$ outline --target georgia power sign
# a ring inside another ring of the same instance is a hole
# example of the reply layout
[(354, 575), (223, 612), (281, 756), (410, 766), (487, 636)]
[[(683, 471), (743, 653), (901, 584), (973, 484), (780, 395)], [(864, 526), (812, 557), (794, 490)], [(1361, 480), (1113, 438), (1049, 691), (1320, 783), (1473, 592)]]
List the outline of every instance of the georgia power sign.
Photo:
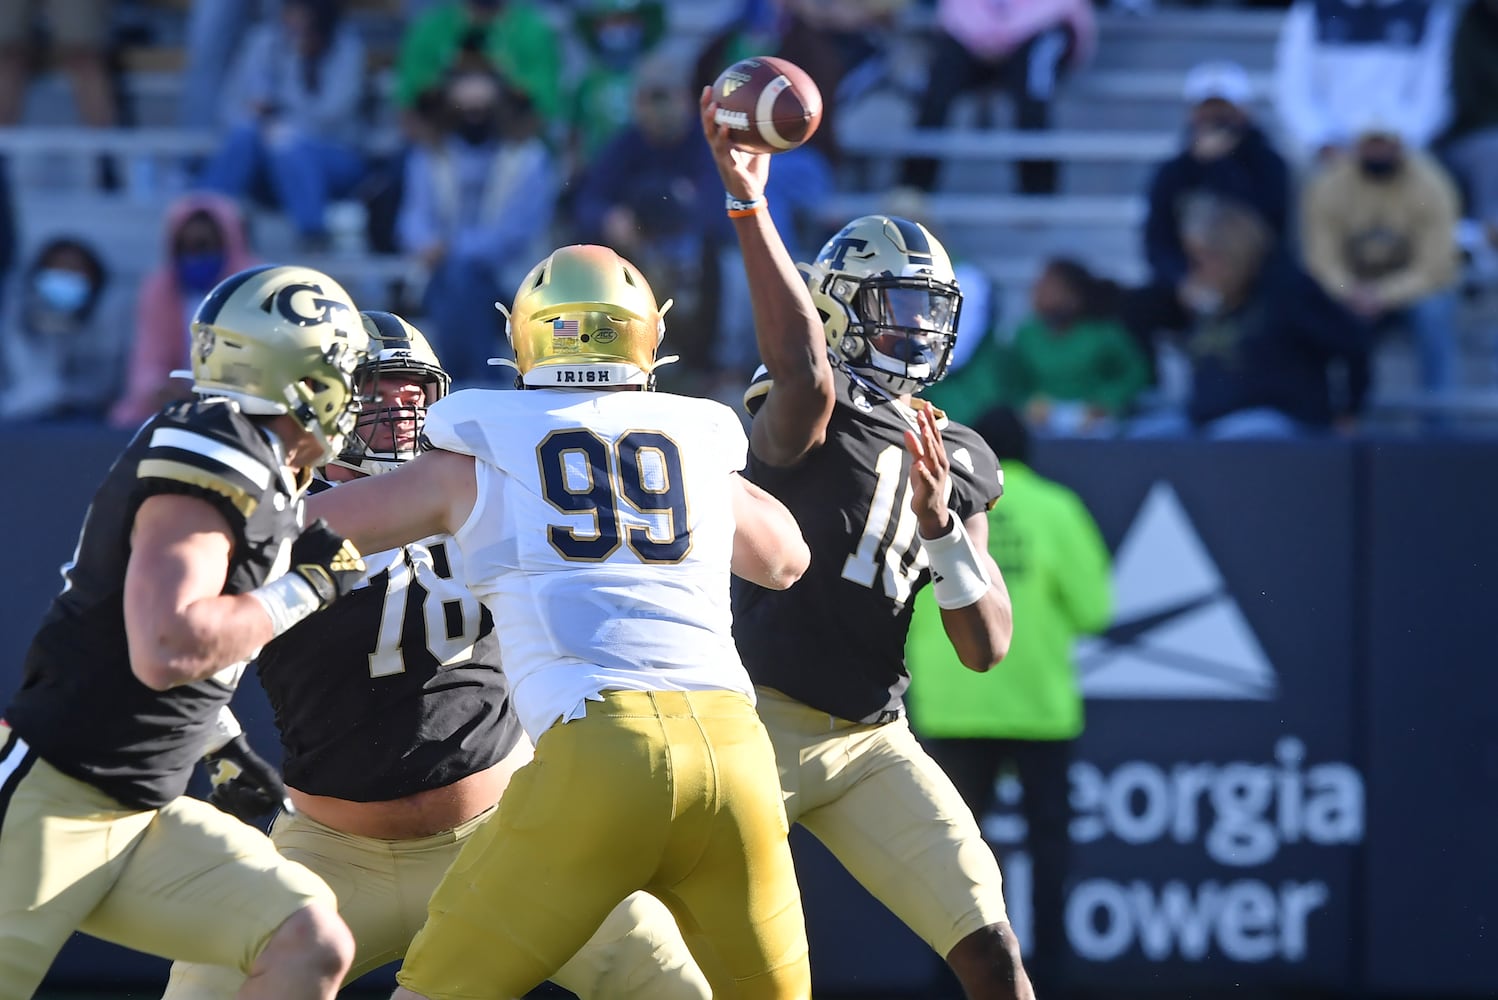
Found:
[[(1077, 657), (1083, 692), (1089, 699), (1089, 727), (1070, 770), (1072, 867), (1065, 908), (1066, 933), (1074, 954), (1090, 962), (1303, 963), (1314, 953), (1318, 915), (1332, 905), (1345, 912), (1347, 879), (1325, 872), (1350, 867), (1346, 849), (1362, 841), (1365, 816), (1363, 778), (1348, 762), (1315, 758), (1307, 748), (1324, 734), (1298, 732), (1291, 715), (1307, 718), (1306, 706), (1287, 703), (1289, 678), (1279, 675), (1174, 488), (1164, 481), (1153, 483), (1118, 547), (1114, 565), (1115, 621), (1105, 635), (1080, 644)], [(1012, 812), (984, 824), (998, 839), (1017, 842), (1022, 829)], [(1021, 857), (1020, 886), (1029, 885), (1028, 859)]]

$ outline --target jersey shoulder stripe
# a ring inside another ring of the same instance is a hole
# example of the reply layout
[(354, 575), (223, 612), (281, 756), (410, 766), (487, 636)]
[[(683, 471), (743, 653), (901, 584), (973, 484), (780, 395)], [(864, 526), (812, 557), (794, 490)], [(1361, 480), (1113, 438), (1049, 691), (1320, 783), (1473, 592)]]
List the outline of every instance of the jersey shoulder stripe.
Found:
[(258, 497), (252, 494), (243, 486), (233, 481), (231, 476), (211, 472), (197, 465), (166, 458), (145, 458), (137, 465), (137, 478), (143, 480), (168, 480), (213, 492), (227, 499), (246, 521), (252, 516), (259, 503)]
[(146, 446), (138, 452), (135, 477), (146, 491), (199, 493), (206, 499), (221, 499), (247, 522), (276, 483), (272, 464), (277, 458), (275, 449), (264, 433), (230, 403), (223, 400), (200, 400), (168, 407), (147, 430)]
[(157, 449), (172, 449), (189, 452), (230, 468), (244, 476), (256, 489), (263, 490), (269, 486), (272, 476), (271, 470), (260, 460), (241, 450), (192, 430), (173, 427), (160, 427), (155, 429), (149, 442), (148, 457)]

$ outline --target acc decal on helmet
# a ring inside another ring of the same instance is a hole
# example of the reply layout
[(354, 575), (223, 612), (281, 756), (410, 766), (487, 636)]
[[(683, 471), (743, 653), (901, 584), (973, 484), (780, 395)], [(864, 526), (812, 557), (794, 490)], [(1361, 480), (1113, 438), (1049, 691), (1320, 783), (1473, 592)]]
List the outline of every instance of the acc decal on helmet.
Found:
[(955, 339), (962, 297), (949, 257), (939, 241), (919, 223), (892, 216), (872, 215), (853, 220), (826, 243), (812, 265), (802, 265), (831, 350), (849, 367), (896, 394), (912, 393), (943, 378)]
[(658, 306), (653, 292), (639, 270), (608, 247), (575, 244), (558, 249), (534, 267), (523, 280), (507, 316), (507, 331), (522, 385), (529, 387), (574, 388), (631, 385), (653, 386), (655, 369), (675, 359), (655, 357), (664, 334), (664, 317), (672, 301)]
[(353, 387), (353, 372), (367, 352), (368, 338), (346, 291), (329, 276), (304, 267), (264, 265), (233, 274), (215, 287), (198, 307), (191, 326), (193, 342), (191, 375), (196, 393), (233, 399), (245, 413), (253, 415), (288, 415), (316, 437), (323, 450), (323, 462), (337, 454), (355, 423), (359, 402)]

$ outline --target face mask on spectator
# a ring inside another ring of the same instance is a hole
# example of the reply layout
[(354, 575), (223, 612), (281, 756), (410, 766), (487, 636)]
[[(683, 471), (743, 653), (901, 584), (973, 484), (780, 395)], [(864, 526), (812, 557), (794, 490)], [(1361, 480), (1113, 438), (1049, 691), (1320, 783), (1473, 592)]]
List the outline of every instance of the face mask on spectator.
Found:
[(45, 308), (58, 313), (74, 314), (82, 310), (92, 296), (92, 286), (88, 277), (76, 271), (58, 268), (46, 268), (37, 272), (33, 280), (33, 288), (38, 300)]
[(599, 47), (603, 52), (616, 55), (634, 53), (639, 49), (644, 36), (644, 27), (636, 20), (620, 20), (600, 26), (596, 35)]
[(178, 282), (185, 288), (198, 291), (206, 291), (212, 287), (225, 267), (225, 255), (221, 252), (184, 253), (176, 257), (175, 265)]
[(1370, 180), (1383, 182), (1392, 179), (1397, 173), (1401, 165), (1398, 159), (1379, 157), (1375, 158), (1367, 157), (1359, 159), (1359, 168), (1363, 175)]
[(1231, 152), (1240, 142), (1244, 129), (1241, 123), (1228, 121), (1208, 120), (1194, 124), (1192, 129), (1191, 140), (1191, 152), (1196, 159), (1205, 161), (1217, 159)]
[(487, 112), (480, 114), (469, 114), (461, 115), (454, 124), (454, 133), (466, 143), (473, 146), (480, 146), (492, 141), (497, 137), (497, 121), (494, 112)]
[(1199, 316), (1212, 316), (1218, 314), (1223, 308), (1224, 296), (1218, 289), (1196, 282), (1188, 282), (1181, 290), (1182, 301), (1189, 310)]
[(1056, 332), (1066, 331), (1077, 322), (1080, 317), (1079, 311), (1072, 307), (1053, 306), (1045, 308), (1036, 308), (1036, 317), (1050, 330)]

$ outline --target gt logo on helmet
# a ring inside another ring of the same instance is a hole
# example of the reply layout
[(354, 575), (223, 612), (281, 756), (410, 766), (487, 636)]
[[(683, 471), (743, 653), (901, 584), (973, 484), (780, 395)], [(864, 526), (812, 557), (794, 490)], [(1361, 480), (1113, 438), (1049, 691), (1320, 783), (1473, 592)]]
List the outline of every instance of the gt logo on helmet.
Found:
[(839, 236), (832, 240), (826, 253), (829, 268), (833, 270), (842, 270), (845, 266), (845, 258), (850, 251), (863, 251), (868, 245), (869, 240), (844, 237)]
[[(307, 283), (288, 284), (267, 297), (262, 304), (262, 309), (269, 314), (273, 309), (288, 321), (303, 327), (331, 323), (336, 312), (348, 312), (347, 306), (338, 300), (325, 297), (324, 291), (319, 285)], [(337, 332), (339, 336), (347, 336), (340, 328)]]

